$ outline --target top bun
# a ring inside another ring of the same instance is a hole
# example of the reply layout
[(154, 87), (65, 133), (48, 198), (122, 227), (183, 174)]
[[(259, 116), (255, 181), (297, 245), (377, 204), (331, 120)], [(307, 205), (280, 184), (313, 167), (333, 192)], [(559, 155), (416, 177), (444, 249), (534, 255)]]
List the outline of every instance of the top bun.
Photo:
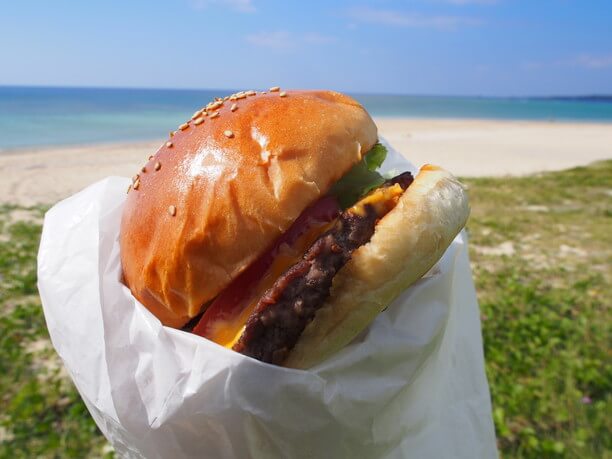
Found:
[(377, 128), (364, 108), (351, 97), (329, 91), (276, 91), (228, 100), (211, 108), (180, 128), (167, 144), (163, 145), (145, 166), (128, 194), (121, 223), (120, 245), (124, 280), (136, 298), (166, 325), (180, 327), (199, 313), (201, 309), (268, 248), (289, 227), (305, 208), (327, 192), (377, 141)]

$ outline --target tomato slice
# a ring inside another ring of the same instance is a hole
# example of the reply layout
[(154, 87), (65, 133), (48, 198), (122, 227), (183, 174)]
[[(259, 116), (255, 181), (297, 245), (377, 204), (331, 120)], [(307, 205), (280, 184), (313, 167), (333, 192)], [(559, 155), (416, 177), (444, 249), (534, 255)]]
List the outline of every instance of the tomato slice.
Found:
[(260, 281), (266, 274), (284, 245), (293, 246), (299, 238), (315, 227), (331, 222), (340, 214), (341, 209), (337, 200), (334, 196), (325, 196), (317, 201), (302, 212), (289, 229), (278, 238), (273, 245), (225, 288), (210, 305), (198, 323), (193, 329), (193, 333), (210, 339), (214, 324), (220, 321), (226, 321), (238, 317), (243, 310), (249, 303), (254, 292)]

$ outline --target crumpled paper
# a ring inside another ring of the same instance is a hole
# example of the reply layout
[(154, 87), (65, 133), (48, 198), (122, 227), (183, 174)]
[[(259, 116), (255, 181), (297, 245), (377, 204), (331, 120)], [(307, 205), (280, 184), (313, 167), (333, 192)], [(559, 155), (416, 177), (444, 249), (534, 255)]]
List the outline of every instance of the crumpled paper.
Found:
[[(265, 364), (221, 347), (203, 338), (164, 326), (136, 300), (122, 283), (118, 239), (121, 214), (129, 178), (109, 177), (52, 207), (45, 218), (38, 260), (39, 288), (50, 337), (97, 425), (121, 457), (142, 458), (497, 458), (489, 392), (485, 374), (478, 306), (470, 270), (465, 233), (459, 234), (437, 265), (426, 276), (402, 294), (353, 343), (323, 363), (307, 371), (288, 369)], [(401, 155), (390, 148), (385, 170), (416, 170)]]

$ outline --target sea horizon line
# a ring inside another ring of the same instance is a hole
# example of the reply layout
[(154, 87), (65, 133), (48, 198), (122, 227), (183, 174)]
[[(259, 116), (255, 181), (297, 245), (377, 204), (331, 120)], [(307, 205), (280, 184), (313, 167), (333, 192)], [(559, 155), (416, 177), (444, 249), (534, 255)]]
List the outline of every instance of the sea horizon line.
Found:
[[(587, 93), (581, 94), (557, 94), (539, 95), (529, 94), (519, 95), (479, 94), (424, 93), (360, 91), (337, 89), (332, 90), (354, 95), (377, 96), (395, 96), (423, 98), (463, 98), (505, 100), (562, 100), (585, 101), (597, 101), (612, 102), (612, 93), (608, 94)], [(65, 85), (32, 85), (0, 84), (0, 90), (5, 89), (55, 90), (88, 90), (111, 91), (139, 91), (143, 92), (152, 91), (181, 92), (233, 92), (241, 90), (237, 88), (191, 88), (167, 87), (110, 86), (84, 85), (75, 86)]]

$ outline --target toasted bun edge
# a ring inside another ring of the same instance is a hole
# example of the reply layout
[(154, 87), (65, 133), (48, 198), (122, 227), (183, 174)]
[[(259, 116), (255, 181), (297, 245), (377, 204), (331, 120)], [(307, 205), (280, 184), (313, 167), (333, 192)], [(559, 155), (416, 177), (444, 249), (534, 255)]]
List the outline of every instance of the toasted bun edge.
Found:
[(334, 278), (330, 297), (308, 325), (285, 362), (284, 366), (301, 369), (308, 369), (327, 358), (348, 344), (374, 320), (376, 316), (406, 289), (432, 268), (464, 226), (469, 215), (469, 206), (467, 194), (461, 183), (448, 172), (436, 166), (427, 165), (422, 167), (414, 181), (402, 195), (395, 208), (378, 223), (370, 242), (356, 250), (347, 264)]

